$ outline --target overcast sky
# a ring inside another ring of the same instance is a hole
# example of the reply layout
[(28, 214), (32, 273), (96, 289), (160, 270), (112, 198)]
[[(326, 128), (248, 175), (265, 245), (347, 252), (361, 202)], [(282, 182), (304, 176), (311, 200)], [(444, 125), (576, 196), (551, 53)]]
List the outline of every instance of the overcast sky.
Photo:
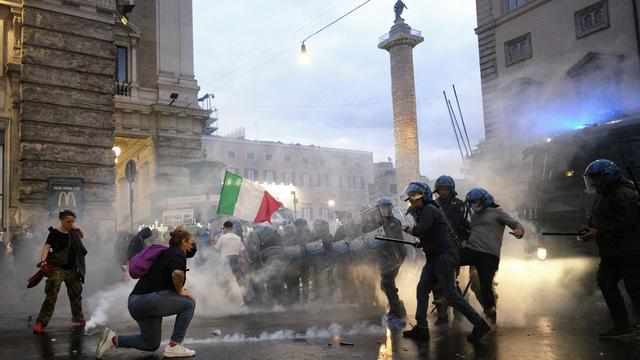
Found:
[[(354, 13), (306, 42), (312, 61), (306, 65), (300, 65), (298, 54), (301, 40), (358, 5), (365, 0), (252, 0), (230, 1), (193, 0), (195, 69), (201, 93), (215, 93), (215, 106), (219, 109), (220, 127), (219, 134), (223, 135), (239, 127), (246, 127), (246, 138), (371, 151), (375, 161), (383, 161), (394, 156), (389, 54), (377, 48), (378, 38), (389, 31), (394, 19), (393, 8), (395, 0), (372, 0)], [(404, 0), (408, 8), (403, 15), (409, 25), (422, 32), (425, 41), (414, 49), (415, 82), (418, 101), (418, 124), (420, 135), (421, 173), (433, 178), (445, 173), (459, 176), (462, 163), (442, 95), (442, 89), (451, 92), (451, 84), (456, 84), (472, 144), (476, 144), (483, 136), (481, 96), (476, 28), (475, 0), (426, 1), (422, 0)]]

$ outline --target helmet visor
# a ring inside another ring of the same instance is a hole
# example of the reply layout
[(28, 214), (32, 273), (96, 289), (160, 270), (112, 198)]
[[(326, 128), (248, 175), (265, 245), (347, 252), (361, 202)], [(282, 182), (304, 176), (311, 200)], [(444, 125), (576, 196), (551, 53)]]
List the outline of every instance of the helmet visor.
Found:
[(419, 192), (409, 192), (409, 193), (405, 191), (401, 196), (401, 200), (406, 202), (406, 201), (410, 200), (414, 200), (414, 201), (423, 197), (425, 195)]
[(592, 194), (597, 192), (597, 185), (600, 179), (596, 179), (593, 177), (589, 175), (585, 175), (583, 176), (587, 192)]

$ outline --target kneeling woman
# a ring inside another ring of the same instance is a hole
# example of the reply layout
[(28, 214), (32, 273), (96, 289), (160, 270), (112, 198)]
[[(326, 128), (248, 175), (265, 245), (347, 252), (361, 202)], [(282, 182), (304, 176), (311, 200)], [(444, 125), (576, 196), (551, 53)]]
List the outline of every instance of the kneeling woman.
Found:
[(170, 247), (159, 256), (153, 263), (146, 274), (142, 276), (135, 286), (128, 300), (128, 308), (131, 315), (138, 323), (141, 334), (130, 336), (121, 336), (106, 327), (98, 344), (96, 356), (100, 359), (105, 352), (113, 346), (121, 348), (132, 348), (147, 351), (154, 351), (159, 348), (161, 341), (161, 333), (162, 317), (177, 315), (172, 335), (162, 354), (166, 357), (189, 357), (195, 355), (195, 351), (187, 348), (181, 344), (194, 313), (195, 301), (192, 295), (184, 286), (186, 279), (186, 258), (192, 256), (195, 247), (192, 235), (186, 229), (178, 228), (170, 234)]

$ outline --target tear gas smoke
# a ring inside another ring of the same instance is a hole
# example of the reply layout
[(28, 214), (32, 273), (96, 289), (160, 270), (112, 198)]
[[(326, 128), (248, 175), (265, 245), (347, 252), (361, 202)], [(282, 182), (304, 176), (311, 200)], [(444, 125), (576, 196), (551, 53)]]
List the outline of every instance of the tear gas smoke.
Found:
[(127, 299), (136, 281), (130, 280), (125, 282), (113, 285), (104, 290), (91, 295), (88, 299), (87, 303), (89, 307), (87, 312), (90, 314), (85, 329), (87, 332), (97, 327), (107, 325), (109, 321), (127, 321), (130, 317), (127, 310)]
[(292, 330), (280, 330), (272, 332), (263, 332), (255, 336), (249, 336), (238, 333), (221, 337), (215, 337), (202, 339), (186, 338), (184, 344), (204, 344), (227, 343), (259, 342), (266, 341), (290, 340), (309, 339), (334, 338), (339, 338), (343, 336), (368, 335), (383, 335), (386, 329), (379, 325), (371, 324), (367, 322), (356, 323), (351, 329), (345, 331), (341, 325), (334, 323), (327, 327), (311, 327), (303, 332)]
[[(593, 306), (595, 293), (595, 276), (596, 260), (592, 258), (570, 258), (541, 260), (526, 258), (525, 253), (525, 240), (518, 240), (505, 232), (503, 249), (499, 269), (495, 279), (496, 283), (498, 326), (517, 327), (525, 326), (530, 316), (545, 314), (572, 314), (584, 306)], [(402, 267), (396, 282), (400, 296), (410, 313), (414, 313), (416, 304), (416, 288), (424, 261), (405, 263)], [(464, 289), (468, 280), (468, 267), (462, 267), (459, 278), (459, 286)], [(482, 309), (470, 288), (467, 297), (471, 304), (481, 314)], [(430, 293), (430, 303), (434, 300)], [(472, 327), (467, 321), (465, 326)], [(430, 304), (429, 311), (434, 307)]]

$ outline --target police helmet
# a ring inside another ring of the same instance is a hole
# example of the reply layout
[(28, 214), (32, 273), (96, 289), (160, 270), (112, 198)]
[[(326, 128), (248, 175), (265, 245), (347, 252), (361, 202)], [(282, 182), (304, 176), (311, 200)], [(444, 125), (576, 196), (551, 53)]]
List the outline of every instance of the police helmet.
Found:
[(306, 219), (302, 218), (297, 218), (296, 220), (295, 218), (294, 225), (297, 226), (308, 226), (308, 223)]
[(474, 188), (468, 192), (465, 199), (467, 203), (472, 203), (478, 200), (481, 200), (482, 204), (486, 207), (496, 204), (495, 203), (493, 196), (483, 188)]
[(595, 185), (592, 180), (592, 176), (600, 176), (604, 185), (607, 185), (615, 182), (619, 180), (622, 176), (620, 169), (613, 161), (605, 159), (599, 159), (590, 163), (587, 167), (584, 174), (585, 183), (589, 192), (595, 192)]
[(295, 231), (295, 226), (291, 224), (288, 224), (284, 226), (283, 231), (284, 234), (287, 235), (293, 234)]
[(451, 191), (455, 191), (455, 183), (454, 179), (450, 176), (446, 175), (443, 175), (438, 178), (435, 183), (435, 191), (437, 192), (439, 188), (447, 188)]
[(429, 186), (424, 182), (420, 181), (416, 181), (410, 183), (405, 189), (402, 194), (401, 197), (403, 201), (407, 201), (411, 198), (417, 198), (422, 197), (425, 202), (432, 201), (432, 192)]
[(330, 227), (328, 222), (326, 220), (319, 218), (313, 222), (313, 229), (314, 231), (318, 231), (322, 230), (329, 231)]
[(256, 234), (260, 241), (260, 244), (273, 244), (278, 238), (278, 234), (276, 230), (271, 226), (267, 224), (258, 224), (254, 229), (255, 234)]
[(380, 206), (386, 206), (393, 207), (393, 203), (391, 199), (387, 197), (380, 197), (376, 202), (376, 206), (382, 207)]

